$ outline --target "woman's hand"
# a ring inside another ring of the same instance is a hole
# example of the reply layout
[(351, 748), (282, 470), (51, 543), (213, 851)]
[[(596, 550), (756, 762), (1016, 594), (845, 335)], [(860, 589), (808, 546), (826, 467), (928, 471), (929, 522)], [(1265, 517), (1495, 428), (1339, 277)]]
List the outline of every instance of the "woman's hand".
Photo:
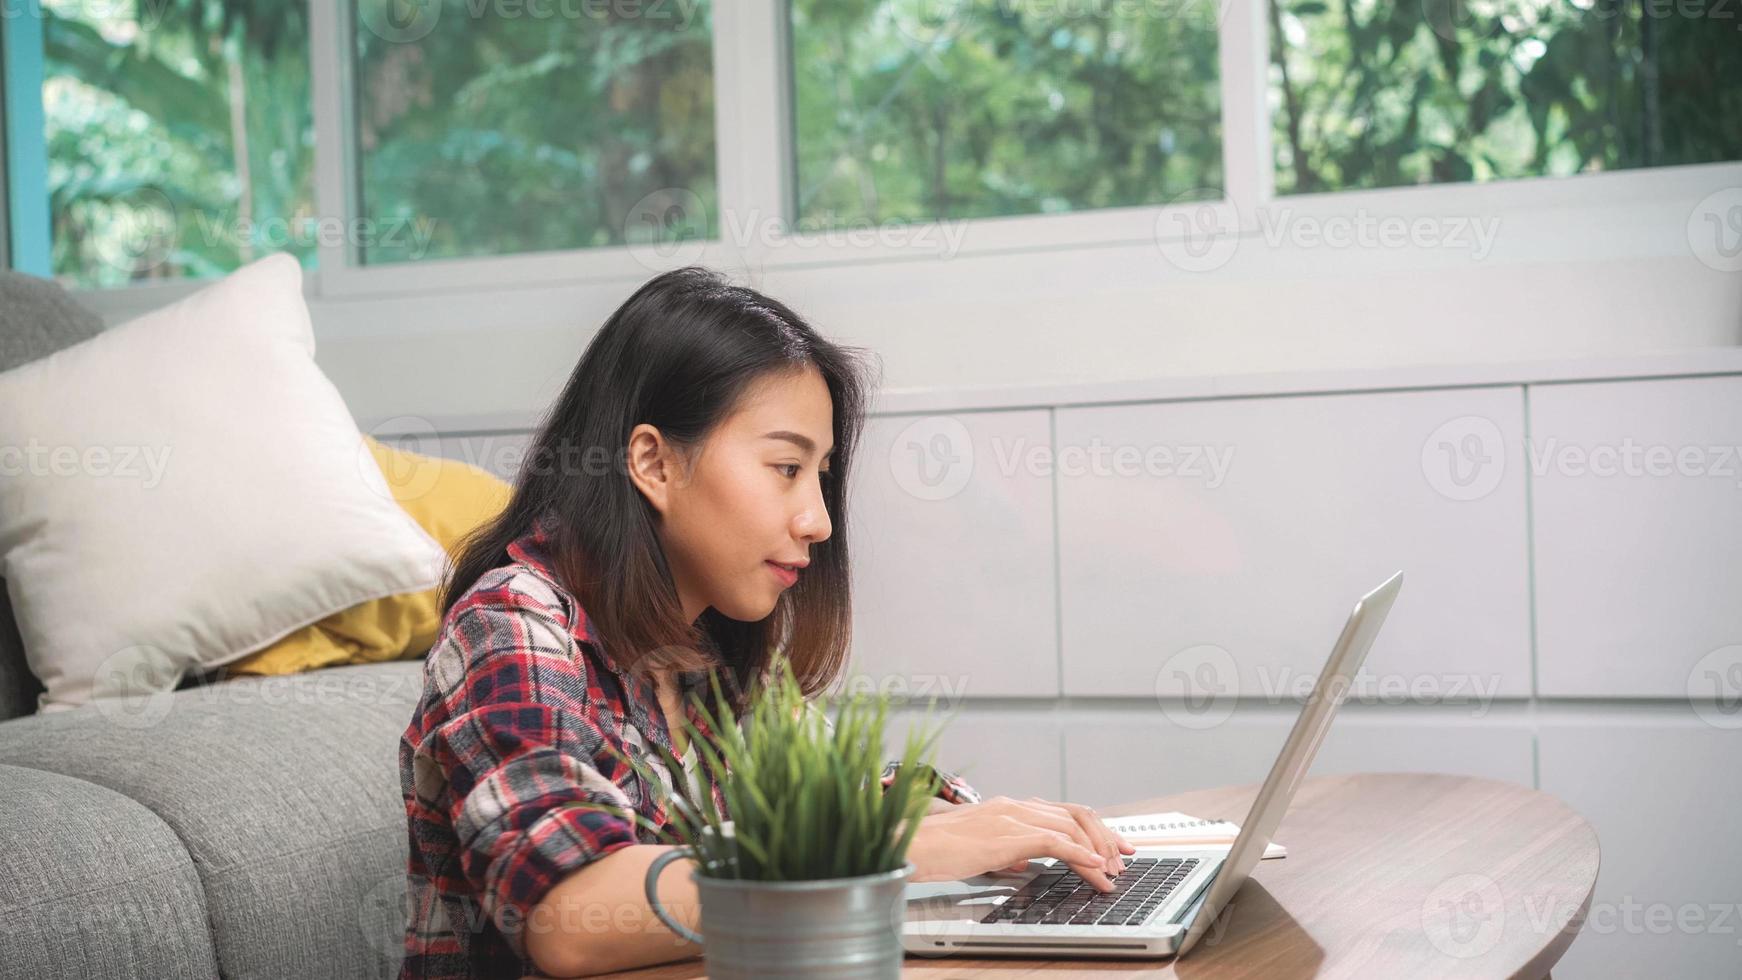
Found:
[(1097, 888), (1107, 892), (1113, 888), (1109, 875), (1123, 871), (1120, 853), (1135, 853), (1135, 847), (1104, 824), (1092, 808), (1078, 804), (1048, 801), (1035, 796), (1023, 801), (996, 796), (981, 803), (937, 808), (922, 817), (907, 857), (916, 867), (913, 882), (961, 879), (996, 870), (1022, 871), (1031, 858), (1058, 858)]

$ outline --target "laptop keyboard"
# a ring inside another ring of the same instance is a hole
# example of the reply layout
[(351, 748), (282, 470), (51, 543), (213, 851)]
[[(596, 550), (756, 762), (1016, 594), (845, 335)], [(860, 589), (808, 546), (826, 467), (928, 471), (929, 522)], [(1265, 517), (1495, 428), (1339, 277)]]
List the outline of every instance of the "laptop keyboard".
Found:
[(1177, 859), (1142, 858), (1126, 862), (1125, 870), (1113, 879), (1114, 891), (1103, 893), (1062, 865), (1045, 871), (1024, 885), (1017, 893), (988, 912), (980, 922), (1053, 925), (1138, 925), (1159, 907), (1199, 862), (1199, 858)]

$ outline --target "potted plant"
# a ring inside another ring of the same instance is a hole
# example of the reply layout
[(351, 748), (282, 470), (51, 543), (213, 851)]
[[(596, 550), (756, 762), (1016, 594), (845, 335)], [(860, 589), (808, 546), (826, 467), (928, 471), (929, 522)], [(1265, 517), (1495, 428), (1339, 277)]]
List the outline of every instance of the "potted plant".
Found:
[[(741, 724), (697, 701), (698, 712), (715, 736), (711, 742), (685, 717), (682, 726), (701, 763), (690, 777), (669, 750), (659, 747), (676, 787), (667, 803), (671, 832), (634, 813), (632, 817), (680, 848), (659, 856), (646, 873), (646, 898), (658, 917), (677, 934), (703, 946), (709, 978), (731, 980), (787, 975), (820, 978), (896, 978), (901, 973), (905, 883), (915, 870), (906, 853), (939, 785), (932, 757), (938, 730), (911, 729), (891, 784), (881, 785), (889, 698), (862, 694), (842, 698), (833, 725), (820, 707), (808, 704), (785, 659), (777, 659), (769, 682), (753, 691)], [(689, 858), (701, 905), (700, 935), (676, 921), (658, 901), (655, 883), (666, 865)], [(718, 773), (723, 809), (708, 786), (707, 773)], [(712, 682), (716, 705), (724, 705), (717, 675)]]

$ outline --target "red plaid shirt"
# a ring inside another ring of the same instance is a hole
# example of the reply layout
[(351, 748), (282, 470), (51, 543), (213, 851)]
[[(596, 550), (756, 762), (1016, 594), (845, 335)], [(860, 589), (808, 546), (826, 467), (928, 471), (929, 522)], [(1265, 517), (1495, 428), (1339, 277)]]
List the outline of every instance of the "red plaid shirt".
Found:
[[(546, 525), (540, 524), (507, 547), (512, 561), (483, 575), (452, 607), (425, 662), (423, 695), (399, 746), (400, 775), (410, 843), (407, 890), (410, 915), (400, 978), (496, 978), (537, 973), (523, 942), (525, 919), (553, 886), (586, 864), (627, 845), (658, 842), (654, 833), (615, 815), (576, 805), (601, 802), (631, 808), (658, 826), (668, 824), (659, 797), (672, 791), (673, 777), (649, 743), (676, 752), (652, 680), (623, 672), (601, 649), (574, 597), (559, 584), (551, 569)], [(679, 688), (689, 719), (708, 732), (689, 695), (707, 689), (706, 672), (679, 674)], [(979, 802), (979, 794), (954, 774), (940, 771), (946, 801)], [(663, 785), (658, 789), (608, 751), (607, 745), (644, 762)], [(884, 773), (885, 784), (894, 776), (894, 763)]]

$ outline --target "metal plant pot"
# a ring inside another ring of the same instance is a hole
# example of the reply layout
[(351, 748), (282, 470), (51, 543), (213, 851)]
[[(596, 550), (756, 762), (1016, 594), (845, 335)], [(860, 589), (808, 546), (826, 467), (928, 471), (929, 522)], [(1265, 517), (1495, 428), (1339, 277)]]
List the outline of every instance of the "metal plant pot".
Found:
[(903, 955), (901, 937), (905, 914), (904, 889), (915, 868), (911, 862), (896, 870), (858, 877), (774, 882), (713, 878), (691, 871), (701, 903), (701, 935), (674, 920), (659, 902), (656, 887), (659, 875), (672, 860), (693, 858), (686, 848), (663, 853), (649, 868), (644, 882), (648, 902), (661, 921), (684, 939), (703, 945), (709, 980), (758, 980), (785, 977), (833, 980), (894, 980), (900, 976)]

